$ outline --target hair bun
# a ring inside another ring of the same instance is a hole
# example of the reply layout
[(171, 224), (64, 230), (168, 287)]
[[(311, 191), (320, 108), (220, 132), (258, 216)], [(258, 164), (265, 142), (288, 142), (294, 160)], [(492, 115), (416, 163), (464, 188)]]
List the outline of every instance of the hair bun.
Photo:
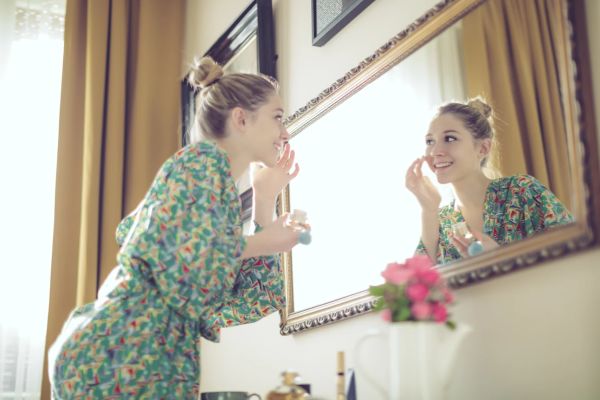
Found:
[(189, 74), (188, 80), (191, 85), (195, 87), (204, 88), (208, 87), (222, 77), (224, 73), (222, 67), (218, 64), (210, 57), (207, 56), (200, 59), (195, 59), (191, 70)]
[(486, 119), (491, 117), (492, 115), (492, 110), (491, 106), (486, 103), (484, 99), (478, 96), (469, 100), (467, 103), (467, 105), (475, 109), (481, 113)]

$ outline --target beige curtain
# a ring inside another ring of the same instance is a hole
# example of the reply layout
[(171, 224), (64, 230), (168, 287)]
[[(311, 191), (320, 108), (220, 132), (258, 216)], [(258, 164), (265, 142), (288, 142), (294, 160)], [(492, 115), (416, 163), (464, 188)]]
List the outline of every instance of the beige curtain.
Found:
[(498, 159), (493, 160), (503, 175), (526, 173), (534, 176), (545, 184), (570, 208), (568, 157), (564, 115), (561, 102), (559, 63), (562, 55), (557, 53), (566, 37), (564, 3), (559, 0), (489, 0), (463, 20), (464, 45), (467, 92), (470, 97), (482, 95), (490, 102), (496, 115), (495, 124), (498, 142)]
[[(65, 40), (59, 134), (54, 235), (46, 349), (53, 343), (69, 313), (74, 307), (94, 300), (100, 284), (114, 266), (117, 249), (113, 234), (120, 219), (134, 208), (141, 199), (163, 161), (179, 147), (179, 79), (183, 38), (184, 0), (67, 0), (65, 25)], [(45, 370), (41, 398), (50, 399), (48, 378)]]

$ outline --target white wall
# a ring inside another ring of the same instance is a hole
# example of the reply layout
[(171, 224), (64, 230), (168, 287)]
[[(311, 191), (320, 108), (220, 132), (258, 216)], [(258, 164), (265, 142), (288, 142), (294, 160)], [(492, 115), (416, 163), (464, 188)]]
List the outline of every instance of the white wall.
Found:
[[(462, 348), (449, 393), (449, 399), (600, 399), (600, 312), (596, 309), (600, 301), (600, 267), (597, 267), (600, 250), (593, 250), (457, 291), (458, 304), (453, 310), (454, 318), (476, 328)], [(255, 324), (225, 329), (220, 344), (202, 342), (202, 390), (245, 390), (265, 394), (279, 382), (279, 373), (288, 367), (299, 371), (305, 382), (311, 383), (315, 395), (332, 400), (335, 396), (335, 360), (337, 350), (345, 350), (349, 367), (354, 366), (354, 344), (369, 328), (385, 326), (376, 315), (371, 314), (292, 336), (279, 336), (279, 315), (272, 315)], [(322, 48), (311, 46), (310, 0), (274, 0), (277, 51), (279, 55), (278, 74), (283, 89), (282, 94), (289, 112), (295, 111), (433, 5), (437, 1), (377, 0)], [(187, 64), (193, 54), (202, 54), (248, 3), (244, 0), (188, 0), (187, 39), (183, 62)], [(595, 98), (600, 98), (600, 2), (587, 0)], [(359, 373), (357, 381), (359, 398), (364, 400), (381, 398)], [(380, 350), (373, 352), (369, 364), (383, 376), (386, 372), (386, 353)], [(600, 115), (600, 100), (596, 105), (596, 115)]]

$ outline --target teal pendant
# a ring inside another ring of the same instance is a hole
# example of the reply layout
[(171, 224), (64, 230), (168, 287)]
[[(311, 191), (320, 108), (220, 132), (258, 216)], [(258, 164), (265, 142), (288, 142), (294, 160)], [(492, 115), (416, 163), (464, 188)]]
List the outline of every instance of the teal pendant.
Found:
[(482, 252), (483, 252), (484, 248), (481, 242), (482, 241), (476, 241), (472, 242), (469, 246), (467, 250), (469, 255), (472, 256), (476, 255)]
[(299, 243), (306, 245), (310, 244), (311, 242), (311, 235), (310, 231), (306, 230), (303, 230), (299, 235)]

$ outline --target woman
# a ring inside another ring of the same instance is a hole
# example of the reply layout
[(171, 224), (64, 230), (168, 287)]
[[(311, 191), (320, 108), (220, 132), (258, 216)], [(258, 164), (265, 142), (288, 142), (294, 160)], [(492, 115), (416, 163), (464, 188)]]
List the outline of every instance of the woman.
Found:
[[(491, 124), (492, 108), (478, 97), (464, 104), (455, 102), (442, 105), (430, 124), (425, 140), (426, 144), (425, 156), (419, 158), (412, 163), (406, 174), (406, 187), (418, 198), (422, 211), (422, 225), (421, 240), (416, 253), (429, 255), (435, 262), (443, 264), (467, 256), (471, 240), (480, 240), (484, 251), (531, 236), (550, 227), (572, 222), (573, 218), (556, 196), (532, 176), (520, 175), (490, 179), (484, 173), (494, 143), (494, 131)], [(441, 196), (431, 182), (422, 172), (424, 162), (433, 171), (439, 183), (452, 185), (454, 200), (440, 209)], [(453, 232), (453, 226), (465, 221), (474, 239)]]
[[(247, 74), (223, 75), (222, 69), (211, 58), (202, 58), (195, 67), (190, 80), (200, 88), (197, 117), (203, 136), (211, 140), (195, 142), (179, 151), (164, 163), (137, 210), (120, 224), (117, 230), (117, 239), (121, 245), (117, 258), (118, 264), (100, 290), (97, 301), (74, 310), (50, 352), (50, 369), (53, 397), (57, 399), (86, 398), (161, 398), (196, 399), (199, 392), (199, 337), (218, 342), (220, 327), (253, 322), (283, 307), (285, 303), (278, 253), (289, 250), (297, 244), (299, 233), (285, 223), (286, 215), (272, 221), (276, 196), (288, 182), (298, 174), (298, 166), (290, 173), (295, 158), (287, 143), (289, 136), (282, 123), (283, 110), (276, 81), (264, 76)], [(246, 238), (242, 235), (239, 196), (234, 182), (255, 160), (267, 166), (257, 173), (253, 181), (255, 234)]]

